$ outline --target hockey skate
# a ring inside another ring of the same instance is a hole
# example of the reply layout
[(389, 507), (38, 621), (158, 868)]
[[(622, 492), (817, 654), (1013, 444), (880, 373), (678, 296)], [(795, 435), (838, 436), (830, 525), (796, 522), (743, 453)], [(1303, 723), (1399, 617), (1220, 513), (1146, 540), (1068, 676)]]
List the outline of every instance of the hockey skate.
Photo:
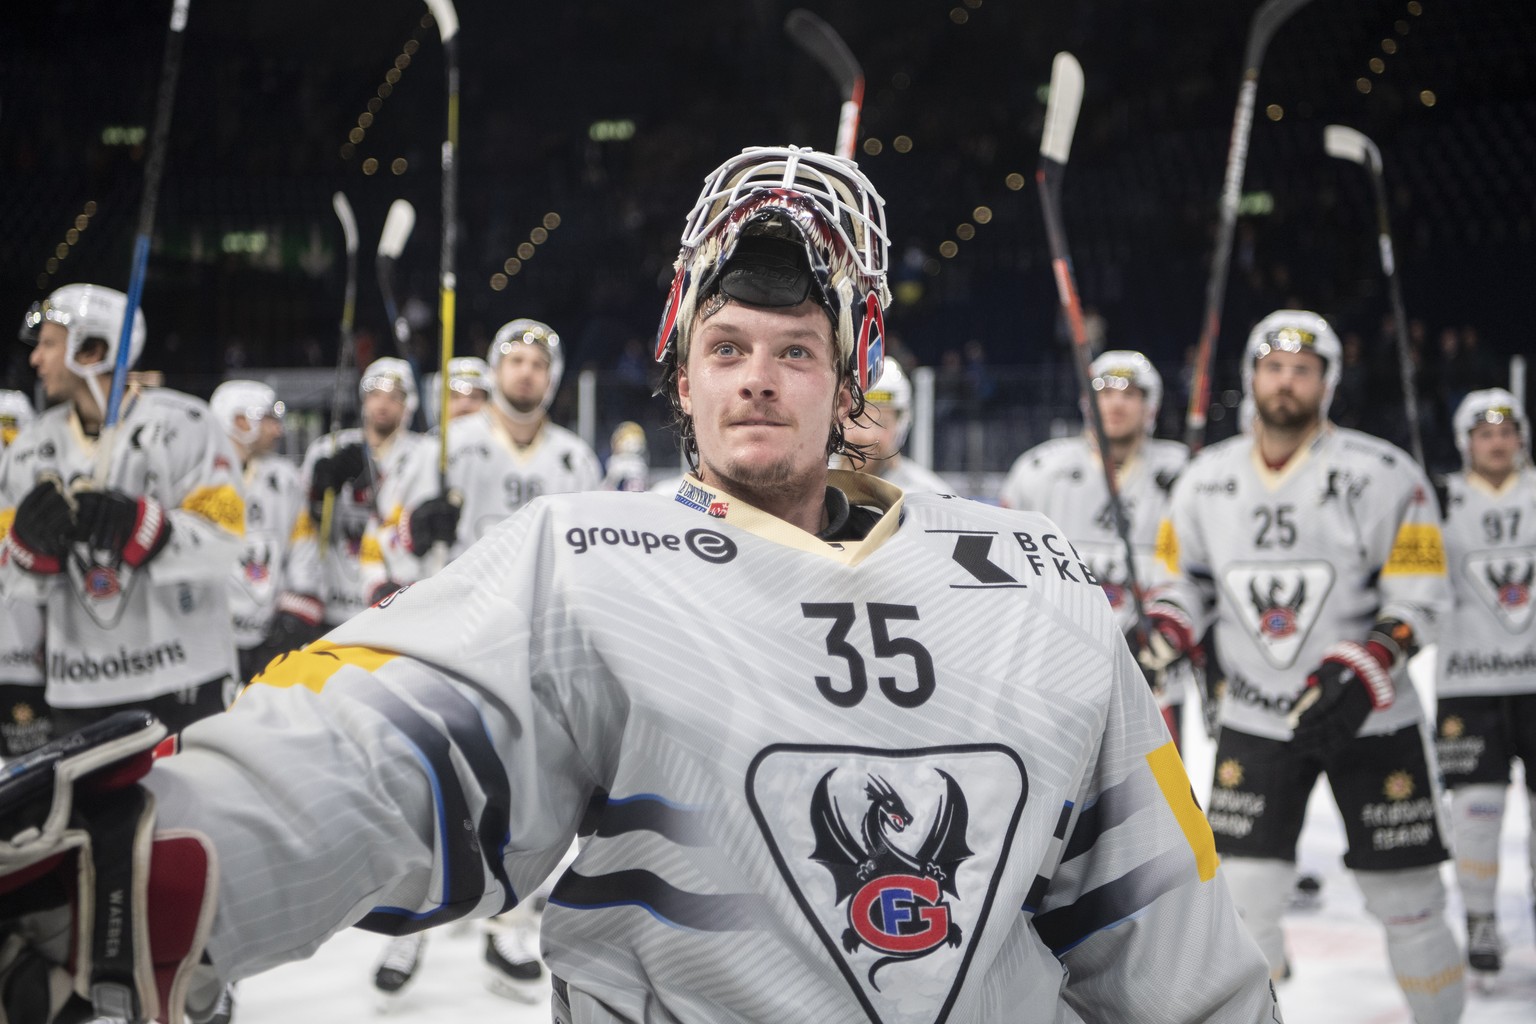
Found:
[(1498, 932), (1496, 916), (1492, 914), (1467, 914), (1468, 943), (1467, 948), (1467, 961), (1477, 987), (1485, 991), (1489, 990), (1502, 966), (1502, 945)]
[(425, 933), (419, 932), (394, 938), (385, 950), (385, 954), (376, 970), (374, 978), (378, 1010), (385, 1013), (413, 979), (418, 969), (425, 945)]
[(531, 919), (525, 918), (492, 924), (486, 929), (485, 959), (487, 967), (486, 986), (489, 991), (518, 1002), (531, 1004), (539, 1002), (549, 990), (538, 949), (539, 926), (542, 915), (533, 915)]

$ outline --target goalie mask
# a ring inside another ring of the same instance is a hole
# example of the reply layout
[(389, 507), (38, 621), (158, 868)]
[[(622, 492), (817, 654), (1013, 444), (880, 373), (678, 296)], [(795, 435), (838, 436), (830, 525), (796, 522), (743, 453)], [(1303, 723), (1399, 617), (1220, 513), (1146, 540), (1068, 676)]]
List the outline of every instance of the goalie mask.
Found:
[(1325, 420), (1342, 371), (1342, 345), (1336, 333), (1322, 316), (1313, 312), (1297, 310), (1279, 310), (1263, 318), (1252, 330), (1247, 340), (1242, 362), (1242, 383), (1244, 396), (1251, 396), (1255, 362), (1274, 351), (1311, 352), (1324, 361), (1324, 391), (1318, 415)]
[(1479, 424), (1513, 422), (1519, 436), (1520, 452), (1516, 461), (1517, 465), (1524, 465), (1528, 462), (1531, 442), (1529, 421), (1521, 404), (1510, 391), (1500, 388), (1493, 388), (1469, 393), (1459, 404), (1453, 416), (1453, 428), (1455, 441), (1465, 467), (1470, 465), (1469, 435)]
[(0, 390), (0, 436), (3, 436), (3, 445), (7, 447), (12, 443), (19, 432), (35, 420), (35, 411), (29, 398), (23, 392), (12, 390)]
[(405, 415), (402, 422), (402, 429), (408, 429), (420, 404), (415, 379), (410, 366), (405, 360), (397, 357), (383, 357), (369, 364), (364, 371), (359, 383), (359, 399), (360, 403), (369, 393), (376, 391), (401, 393), (405, 403)]
[[(491, 400), (501, 412), (516, 422), (532, 422), (541, 418), (552, 403), (558, 391), (563, 373), (564, 357), (560, 336), (548, 324), (529, 318), (519, 318), (504, 325), (498, 330), (489, 348), (488, 361), (494, 385), (490, 390)], [(544, 352), (549, 362), (549, 380), (537, 412), (522, 413), (515, 409), (502, 393), (497, 374), (501, 359), (519, 345), (536, 346)]]
[[(72, 284), (61, 287), (28, 313), (22, 333), (23, 339), (35, 344), (36, 333), (46, 321), (65, 327), (67, 334), (65, 364), (71, 372), (84, 379), (99, 407), (105, 411), (107, 402), (98, 377), (111, 375), (114, 371), (128, 297), (122, 292), (99, 285)], [(147, 335), (146, 321), (142, 309), (136, 309), (129, 341), (128, 368), (134, 366), (142, 353)], [(98, 339), (105, 344), (105, 353), (100, 361), (83, 365), (77, 360), (87, 343)]]
[(1144, 431), (1149, 434), (1155, 430), (1163, 393), (1163, 384), (1161, 376), (1146, 356), (1139, 352), (1127, 350), (1111, 350), (1103, 353), (1090, 364), (1091, 385), (1094, 391), (1136, 389), (1142, 392), (1144, 400)]
[(687, 362), (692, 324), (703, 300), (717, 293), (757, 307), (792, 307), (810, 298), (820, 303), (831, 319), (838, 355), (862, 392), (880, 378), (884, 353), (883, 312), (891, 300), (886, 281), (889, 251), (882, 199), (854, 162), (803, 147), (749, 147), (711, 173), (686, 221), (670, 293), (657, 337), (655, 358), (661, 363), (671, 353), (679, 363)]
[(909, 379), (898, 362), (893, 357), (884, 359), (883, 371), (877, 381), (864, 392), (865, 403), (881, 406), (882, 425), (887, 415), (892, 416), (891, 427), (892, 452), (899, 452), (905, 444), (911, 425), (912, 386)]
[[(209, 403), (216, 419), (227, 435), (239, 444), (250, 445), (260, 437), (262, 419), (272, 417), (281, 420), (285, 412), (285, 405), (277, 399), (272, 387), (253, 380), (232, 380), (220, 384), (213, 393)], [(237, 426), (237, 419), (243, 416), (248, 423), (244, 431)]]

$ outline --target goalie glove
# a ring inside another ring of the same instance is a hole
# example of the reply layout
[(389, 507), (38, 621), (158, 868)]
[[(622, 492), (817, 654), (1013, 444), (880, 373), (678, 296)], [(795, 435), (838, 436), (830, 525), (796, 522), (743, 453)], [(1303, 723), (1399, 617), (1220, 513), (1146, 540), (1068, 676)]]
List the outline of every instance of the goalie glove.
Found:
[(203, 834), (188, 830), (156, 830), (154, 797), (136, 782), (147, 772), (165, 728), (145, 711), (123, 712), (58, 739), (7, 765), (0, 797), (0, 1020), (16, 1024), (78, 1018), (86, 1003), (99, 1016), (128, 1021), (158, 1020), (180, 1024), (190, 1003), (203, 1008), (217, 998), (220, 986), (211, 968), (200, 963), (214, 915), (217, 877), (215, 849)]
[(1364, 644), (1346, 640), (1329, 646), (1320, 665), (1311, 673), (1287, 720), (1293, 731), (1292, 750), (1327, 761), (1354, 738), (1370, 713), (1390, 707), (1396, 696), (1391, 672), (1414, 651), (1412, 629), (1404, 623), (1389, 619), (1378, 624)]
[(138, 568), (158, 555), (169, 540), (171, 529), (169, 518), (160, 504), (148, 496), (135, 498), (121, 492), (109, 491), (85, 491), (78, 494), (77, 537), (93, 550), (109, 552), (131, 567)]

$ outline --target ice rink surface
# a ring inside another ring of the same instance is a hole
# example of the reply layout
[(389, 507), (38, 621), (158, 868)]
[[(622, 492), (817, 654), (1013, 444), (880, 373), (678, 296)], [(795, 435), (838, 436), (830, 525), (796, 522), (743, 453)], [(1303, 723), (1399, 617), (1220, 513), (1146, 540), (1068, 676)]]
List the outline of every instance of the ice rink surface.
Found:
[[(486, 991), (481, 956), (484, 940), (478, 923), (467, 929), (433, 931), (418, 978), (382, 1015), (377, 1008), (370, 977), (386, 942), (382, 937), (350, 929), (338, 935), (311, 960), (286, 966), (240, 984), (237, 1024), (326, 1024), (383, 1019), (399, 1024), (495, 1021), (518, 1024), (549, 1021), (548, 1005), (523, 1006)], [(1297, 864), (1324, 881), (1320, 908), (1288, 914), (1285, 922), (1294, 976), (1278, 988), (1288, 1024), (1411, 1024), (1411, 1019), (1388, 969), (1381, 929), (1364, 911), (1360, 894), (1342, 865), (1343, 827), (1326, 784), (1314, 791)], [(1536, 950), (1525, 839), (1529, 827), (1527, 804), (1517, 791), (1510, 801), (1502, 848), (1499, 917), (1507, 949), (1505, 968), (1489, 994), (1470, 988), (1463, 1024), (1532, 1024), (1536, 1019)], [(1204, 804), (1211, 780), (1211, 748), (1202, 735), (1190, 737), (1185, 758), (1196, 789)], [(1451, 895), (1450, 918), (1460, 941), (1464, 941), (1464, 917), (1448, 864), (1443, 870)], [(1423, 693), (1422, 669), (1428, 667), (1423, 658), (1413, 667)]]

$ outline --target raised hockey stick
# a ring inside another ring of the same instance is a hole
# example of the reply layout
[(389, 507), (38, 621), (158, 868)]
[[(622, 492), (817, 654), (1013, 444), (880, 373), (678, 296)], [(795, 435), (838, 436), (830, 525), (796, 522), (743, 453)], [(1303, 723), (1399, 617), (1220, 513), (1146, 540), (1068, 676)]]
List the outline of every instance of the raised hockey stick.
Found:
[(1129, 526), (1119, 494), (1099, 407), (1092, 386), (1088, 341), (1061, 216), (1060, 191), (1084, 90), (1084, 76), (1078, 61), (1068, 52), (1059, 52), (1053, 61), (1046, 115), (1040, 148), (1040, 164), (1036, 175), (1060, 304), (1069, 324), (1073, 342), (1073, 364), (1088, 421), (1097, 443), (1114, 526), (1125, 551), (1128, 581), (1137, 622), (1138, 642), (1143, 644), (1150, 631), (1135, 565), (1135, 552), (1129, 535)]
[[(340, 323), (337, 361), (330, 420), (331, 456), (335, 456), (338, 446), (339, 416), (345, 393), (345, 369), (354, 361), (355, 351), (354, 321), (359, 238), (355, 215), (345, 194), (338, 190), (333, 195), (333, 208), (343, 229), (346, 258), (346, 279), (342, 317)], [(324, 492), (318, 545), (323, 555), (328, 546), (333, 522), (336, 493), (334, 487), (328, 486)]]
[(1251, 21), (1244, 56), (1243, 73), (1234, 118), (1220, 201), (1217, 235), (1208, 277), (1203, 318), (1194, 369), (1186, 423), (1186, 442), (1192, 455), (1203, 446), (1211, 388), (1211, 372), (1219, 329), (1252, 125), (1259, 71), (1267, 45), (1280, 25), (1310, 0), (1268, 0), (1258, 10)]
[(405, 356), (409, 337), (409, 323), (399, 312), (393, 285), (393, 269), (415, 224), (415, 210), (411, 203), (403, 199), (396, 199), (389, 208), (376, 252), (376, 273), (395, 344), (396, 355)]
[[(455, 250), (457, 237), (457, 172), (456, 155), (459, 131), (459, 75), (456, 37), (460, 26), (453, 0), (425, 0), (437, 24), (444, 51), (447, 74), (447, 118), (445, 139), (441, 147), (442, 233), (440, 264), (440, 320), (441, 326), (439, 371), (440, 375), (439, 406), (445, 416), (448, 408), (450, 392), (449, 364), (453, 356), (456, 296)], [(448, 463), (448, 430), (440, 429), (438, 463), (440, 484), (445, 493)]]
[(132, 330), (141, 300), (155, 220), (159, 188), (164, 168), (170, 125), (190, 0), (173, 0), (156, 103), (155, 119), (149, 142), (138, 222), (134, 243), (126, 305), (103, 423), (103, 434), (97, 450), (102, 453), (96, 474), (98, 482), (103, 482), (111, 447), (108, 433), (120, 420), (123, 394), (128, 375)]
[(1414, 369), (1411, 357), (1406, 315), (1396, 268), (1380, 150), (1368, 137), (1356, 130), (1342, 125), (1327, 125), (1324, 131), (1324, 146), (1329, 156), (1353, 162), (1366, 168), (1371, 178), (1377, 215), (1378, 243), (1382, 269), (1387, 278), (1394, 319), (1405, 413), (1408, 420), (1412, 454), (1421, 467), (1425, 465), (1420, 428)]
[(785, 30), (797, 44), (821, 64), (837, 83), (842, 101), (835, 152), (840, 157), (854, 159), (865, 84), (862, 68), (841, 36), (824, 20), (812, 12), (802, 9), (794, 9), (787, 15)]

